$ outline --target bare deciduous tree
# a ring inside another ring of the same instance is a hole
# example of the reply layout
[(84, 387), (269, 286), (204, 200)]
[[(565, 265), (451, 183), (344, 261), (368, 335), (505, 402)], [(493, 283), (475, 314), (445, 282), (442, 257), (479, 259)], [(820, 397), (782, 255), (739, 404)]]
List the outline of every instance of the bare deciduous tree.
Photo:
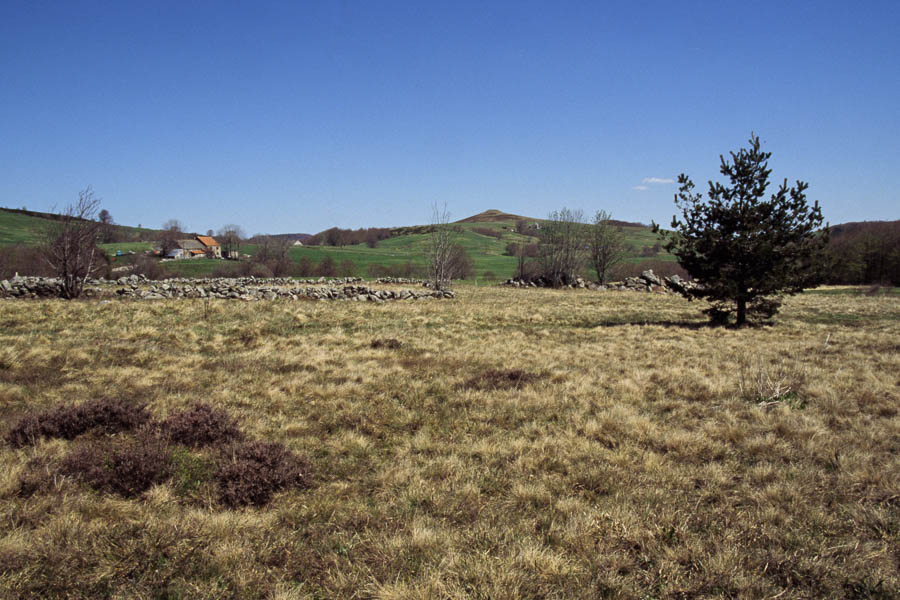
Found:
[(167, 256), (173, 250), (178, 248), (178, 241), (183, 235), (183, 228), (180, 222), (176, 219), (170, 219), (163, 224), (162, 231), (158, 239), (160, 247), (161, 256)]
[(565, 286), (573, 282), (585, 263), (586, 255), (586, 229), (582, 211), (565, 208), (551, 213), (542, 228), (538, 259), (541, 265), (543, 276), (555, 287)]
[(291, 270), (292, 264), (290, 255), (290, 251), (292, 244), (287, 237), (279, 236), (259, 236), (257, 239), (257, 251), (254, 257), (254, 261), (265, 265), (271, 270), (274, 277), (279, 277), (288, 275)]
[(604, 285), (611, 269), (624, 258), (625, 254), (624, 236), (620, 228), (612, 223), (610, 214), (600, 209), (595, 215), (594, 220), (589, 229), (588, 242), (591, 266), (596, 270), (599, 284)]
[(450, 222), (450, 215), (445, 204), (441, 206), (436, 203), (432, 205), (432, 213), (430, 237), (426, 245), (425, 256), (429, 280), (432, 287), (437, 290), (444, 290), (449, 288), (452, 271), (453, 248), (455, 239), (455, 231)]
[(103, 252), (97, 246), (102, 224), (96, 217), (100, 202), (90, 186), (79, 193), (78, 200), (73, 204), (68, 205), (60, 217), (48, 230), (48, 242), (46, 246), (46, 259), (56, 274), (62, 281), (61, 295), (68, 299), (78, 298), (83, 291), (87, 278), (92, 275), (102, 261)]
[(219, 231), (217, 236), (219, 241), (222, 246), (223, 256), (226, 258), (239, 258), (240, 246), (241, 242), (245, 236), (243, 229), (238, 225), (234, 224), (225, 224)]

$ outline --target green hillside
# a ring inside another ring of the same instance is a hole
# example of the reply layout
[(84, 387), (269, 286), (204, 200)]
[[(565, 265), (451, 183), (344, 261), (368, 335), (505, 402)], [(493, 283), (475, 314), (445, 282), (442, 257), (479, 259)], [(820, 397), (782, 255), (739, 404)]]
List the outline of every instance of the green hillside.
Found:
[[(523, 220), (533, 223), (542, 222), (537, 219), (491, 210), (452, 224), (458, 231), (456, 242), (462, 246), (473, 260), (477, 276), (481, 278), (491, 272), (495, 278), (508, 278), (515, 274), (517, 258), (504, 254), (509, 243), (537, 243), (537, 238), (515, 232), (517, 222)], [(327, 255), (338, 264), (348, 260), (355, 264), (357, 274), (367, 276), (371, 265), (380, 265), (389, 268), (410, 263), (419, 267), (424, 266), (425, 249), (428, 242), (427, 226), (411, 226), (394, 229), (395, 236), (379, 242), (375, 249), (362, 244), (339, 247), (327, 246), (299, 246), (291, 248), (291, 257), (295, 262), (305, 258), (318, 265)], [(23, 244), (30, 245), (40, 243), (43, 233), (52, 223), (50, 214), (40, 218), (37, 213), (0, 209), (0, 244)], [(630, 224), (621, 226), (632, 252), (626, 262), (641, 262), (646, 260), (671, 261), (675, 258), (663, 252), (652, 254), (650, 249), (659, 241), (648, 227)], [(119, 250), (126, 254), (131, 251), (141, 254), (154, 246), (152, 240), (156, 232), (152, 230), (116, 225), (116, 233), (124, 241), (100, 245), (113, 258)], [(193, 260), (165, 262), (162, 267), (176, 276), (205, 276), (217, 270), (235, 269), (240, 265), (230, 261)], [(253, 256), (258, 251), (255, 244), (243, 244), (240, 252)], [(114, 263), (127, 264), (133, 261), (133, 256), (114, 259)]]
[[(39, 244), (44, 241), (46, 233), (60, 215), (18, 209), (0, 208), (0, 245), (20, 244), (31, 245)], [(136, 242), (140, 240), (150, 240), (157, 236), (158, 230), (115, 224), (111, 225), (113, 234), (124, 242)]]
[(0, 208), (0, 245), (20, 244), (29, 245), (40, 244), (43, 240), (46, 232), (52, 221), (20, 212)]

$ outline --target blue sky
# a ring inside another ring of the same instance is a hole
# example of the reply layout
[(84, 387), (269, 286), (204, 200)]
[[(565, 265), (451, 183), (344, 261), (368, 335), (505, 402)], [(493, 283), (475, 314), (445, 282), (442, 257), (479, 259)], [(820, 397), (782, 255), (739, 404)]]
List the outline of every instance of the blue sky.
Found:
[(173, 217), (197, 232), (237, 222), (249, 233), (314, 232), (330, 227), (392, 226), (427, 222), (432, 203), (446, 204), (455, 219), (493, 208), (539, 217), (563, 206), (611, 212), (616, 219), (668, 223), (674, 211), (672, 178), (686, 171), (702, 189), (717, 173), (719, 155), (744, 146), (752, 130), (761, 136), (777, 181), (804, 179), (830, 222), (900, 218), (896, 177), (900, 153), (900, 2), (280, 2), (51, 2), (1, 0), (0, 13), (0, 205), (45, 210), (70, 202), (90, 184), (118, 223), (156, 227)]

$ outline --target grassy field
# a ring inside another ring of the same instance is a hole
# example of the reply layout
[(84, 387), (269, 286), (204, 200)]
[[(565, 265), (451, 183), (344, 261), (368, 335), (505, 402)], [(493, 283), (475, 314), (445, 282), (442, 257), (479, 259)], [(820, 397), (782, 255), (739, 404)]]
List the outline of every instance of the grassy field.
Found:
[(251, 437), (281, 443), (309, 463), (309, 486), (278, 492), (265, 507), (229, 509), (218, 498), (199, 457), (173, 445), (177, 474), (134, 499), (93, 490), (57, 470), (81, 440), (44, 439), (32, 446), (0, 447), (0, 598), (716, 598), (891, 598), (900, 595), (900, 304), (896, 295), (807, 294), (789, 299), (774, 325), (736, 330), (705, 327), (696, 305), (664, 295), (463, 287), (455, 301), (372, 303), (181, 301), (0, 301), (0, 408), (6, 432), (26, 412), (101, 398), (145, 403), (158, 419), (201, 399), (225, 408)]

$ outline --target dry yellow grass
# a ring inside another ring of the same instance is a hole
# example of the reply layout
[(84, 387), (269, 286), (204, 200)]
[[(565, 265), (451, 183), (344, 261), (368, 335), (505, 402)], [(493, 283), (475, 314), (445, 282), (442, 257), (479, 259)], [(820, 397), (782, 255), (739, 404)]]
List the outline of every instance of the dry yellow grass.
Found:
[[(735, 331), (705, 327), (697, 305), (659, 295), (463, 287), (457, 300), (384, 304), (197, 301), (118, 302), (0, 301), (0, 404), (6, 431), (25, 411), (105, 396), (144, 401), (159, 418), (201, 397), (225, 407), (253, 437), (281, 442), (313, 464), (312, 488), (282, 492), (265, 508), (225, 511), (208, 492), (187, 494), (164, 483), (134, 501), (101, 494), (61, 477), (31, 497), (17, 496), (18, 480), (29, 463), (60, 461), (70, 442), (49, 439), (31, 447), (0, 450), (0, 597), (225, 598), (490, 598), (897, 597), (900, 585), (900, 298), (814, 293), (789, 299), (774, 325)], [(519, 385), (477, 385), (481, 374), (517, 369), (539, 378)], [(400, 349), (372, 348), (372, 339), (400, 339)]]

